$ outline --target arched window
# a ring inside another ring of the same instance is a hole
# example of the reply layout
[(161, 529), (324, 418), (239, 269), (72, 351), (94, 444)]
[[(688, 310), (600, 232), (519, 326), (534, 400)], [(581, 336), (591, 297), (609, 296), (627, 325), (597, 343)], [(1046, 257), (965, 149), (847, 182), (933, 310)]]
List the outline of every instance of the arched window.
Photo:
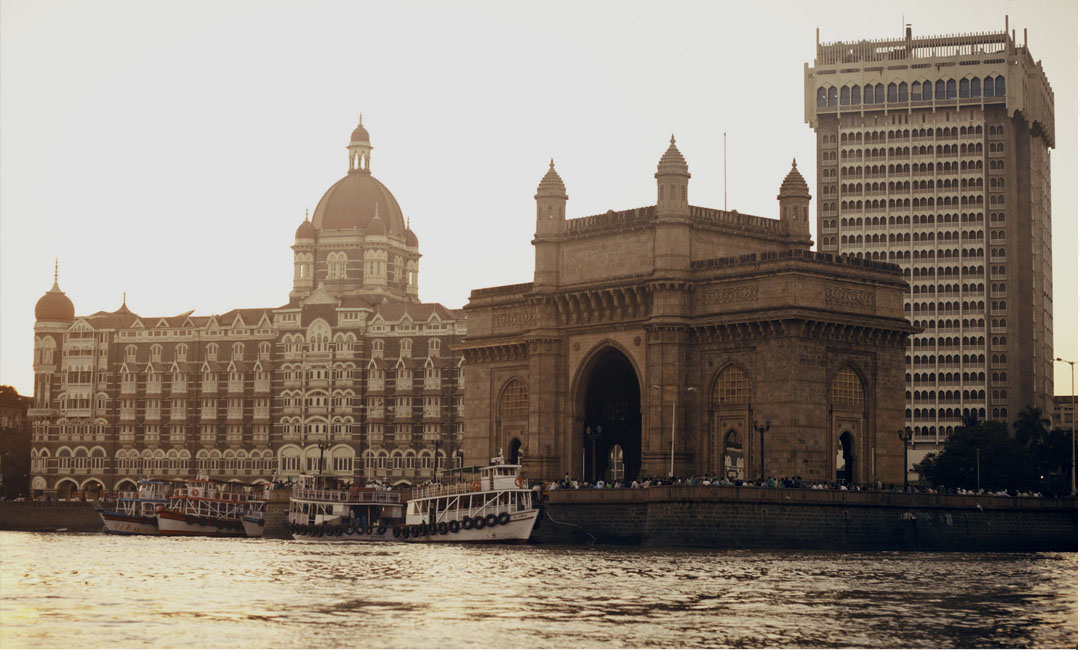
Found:
[(856, 372), (850, 366), (846, 366), (837, 373), (832, 383), (830, 390), (830, 401), (834, 406), (862, 407), (864, 403), (864, 393), (861, 380)]
[(853, 86), (851, 89), (851, 104), (856, 105), (860, 105), (860, 88), (857, 86)]
[(749, 378), (743, 370), (734, 365), (729, 365), (719, 373), (714, 389), (713, 398), (713, 406), (732, 406), (749, 404), (751, 396)]
[(997, 76), (995, 83), (995, 96), (1002, 97), (1006, 96), (1006, 82), (1004, 76)]
[(338, 250), (337, 252), (331, 252), (327, 257), (327, 278), (343, 278), (347, 277), (347, 254)]
[(970, 98), (979, 98), (982, 96), (981, 85), (981, 81), (978, 77), (971, 79), (971, 83)]
[(983, 81), (983, 89), (985, 96), (990, 97), (994, 96), (994, 77), (986, 76)]
[(512, 379), (505, 387), (499, 401), (499, 407), (498, 411), (501, 418), (521, 417), (528, 414), (528, 390), (522, 382), (516, 379)]
[(970, 80), (966, 78), (960, 79), (959, 90), (959, 96), (962, 98), (966, 98), (970, 97)]
[(830, 87), (828, 90), (828, 106), (837, 106), (837, 89), (834, 87)]
[(933, 97), (933, 90), (932, 83), (928, 80), (923, 82), (922, 86), (922, 96), (923, 100), (931, 100)]
[(817, 106), (822, 107), (826, 106), (827, 100), (827, 90), (823, 87), (819, 87), (817, 90)]
[(898, 91), (896, 83), (892, 82), (888, 84), (887, 91), (887, 101), (891, 103), (898, 101)]
[(906, 82), (901, 82), (898, 87), (898, 101), (903, 102), (908, 102), (908, 86)]
[(840, 89), (840, 105), (849, 105), (851, 102), (851, 96), (850, 87), (846, 86)]
[(949, 79), (946, 84), (946, 99), (956, 99), (956, 81), (952, 79)]
[(872, 84), (866, 84), (863, 89), (863, 103), (868, 104), (872, 104), (874, 100), (874, 89)]
[(884, 85), (879, 83), (874, 88), (874, 102), (879, 104), (885, 102), (885, 89)]

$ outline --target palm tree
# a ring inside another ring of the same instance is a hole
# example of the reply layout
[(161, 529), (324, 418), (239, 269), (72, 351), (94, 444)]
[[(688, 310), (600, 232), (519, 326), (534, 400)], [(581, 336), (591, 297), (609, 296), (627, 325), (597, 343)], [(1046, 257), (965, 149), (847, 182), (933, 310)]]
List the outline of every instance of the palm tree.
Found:
[(1028, 406), (1013, 423), (1016, 440), (1026, 446), (1034, 448), (1039, 446), (1047, 437), (1051, 423), (1044, 415), (1041, 408)]

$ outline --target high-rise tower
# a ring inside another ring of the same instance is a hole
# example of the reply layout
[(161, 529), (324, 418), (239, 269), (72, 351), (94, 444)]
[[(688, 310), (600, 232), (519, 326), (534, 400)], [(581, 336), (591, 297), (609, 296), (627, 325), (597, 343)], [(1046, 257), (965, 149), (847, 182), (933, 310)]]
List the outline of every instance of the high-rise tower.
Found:
[(1027, 405), (1049, 410), (1053, 394), (1050, 151), (1054, 146), (1054, 96), (1040, 62), (1034, 61), (1025, 41), (1019, 46), (1007, 23), (1003, 32), (913, 38), (909, 26), (903, 38), (818, 44), (814, 64), (805, 68), (805, 119), (817, 135), (817, 214), (819, 249), (825, 252), (901, 264), (910, 284), (904, 307), (910, 321), (925, 330), (911, 339), (907, 355), (906, 419), (914, 434), (913, 463), (939, 446), (967, 414), (1011, 423)]

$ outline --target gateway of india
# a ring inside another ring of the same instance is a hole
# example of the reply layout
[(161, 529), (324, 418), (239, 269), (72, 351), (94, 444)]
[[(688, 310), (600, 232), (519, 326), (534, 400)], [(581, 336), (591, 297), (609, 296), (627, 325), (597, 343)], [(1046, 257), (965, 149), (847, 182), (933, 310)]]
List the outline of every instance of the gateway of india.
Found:
[(465, 356), (465, 457), (474, 462), (500, 453), (522, 461), (529, 476), (615, 480), (708, 473), (746, 479), (789, 476), (812, 480), (902, 483), (905, 450), (897, 432), (904, 427), (904, 349), (912, 328), (903, 317), (905, 282), (899, 267), (892, 264), (810, 251), (809, 188), (794, 163), (779, 189), (778, 220), (689, 204), (689, 169), (673, 138), (656, 169), (656, 204), (568, 220), (566, 187), (552, 164), (536, 192), (535, 269), (532, 283), (473, 290), (465, 310), (469, 329), (459, 348)]
[(552, 164), (536, 193), (535, 275), (532, 283), (474, 290), (464, 311), (418, 301), (418, 241), (389, 190), (370, 174), (370, 134), (360, 124), (349, 139), (347, 175), (332, 186), (294, 234), (294, 283), (287, 304), (211, 315), (139, 316), (125, 306), (80, 317), (57, 283), (36, 304), (31, 489), (34, 496), (101, 495), (134, 488), (137, 478), (207, 477), (252, 482), (316, 472), (404, 486), (433, 479), (436, 468), (482, 464), (497, 454), (522, 463), (531, 478), (623, 479), (708, 472), (749, 479), (767, 475), (896, 484), (903, 481), (904, 349), (912, 330), (903, 317), (904, 278), (893, 264), (811, 252), (808, 186), (794, 165), (779, 189), (779, 220), (689, 205), (689, 168), (672, 140), (656, 171), (657, 205), (568, 220), (566, 188)]

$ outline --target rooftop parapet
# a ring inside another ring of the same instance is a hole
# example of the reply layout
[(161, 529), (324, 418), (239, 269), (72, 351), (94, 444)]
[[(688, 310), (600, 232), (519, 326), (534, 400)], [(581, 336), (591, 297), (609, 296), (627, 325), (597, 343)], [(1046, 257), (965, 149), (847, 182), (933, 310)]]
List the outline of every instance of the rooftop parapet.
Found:
[(1006, 32), (987, 32), (983, 33), (959, 34), (928, 37), (847, 41), (818, 44), (814, 66), (847, 63), (889, 61), (960, 56), (970, 56), (1010, 52), (1015, 49), (1015, 44)]
[(753, 253), (738, 256), (734, 256), (695, 261), (691, 263), (691, 269), (696, 271), (740, 266), (777, 261), (792, 260), (801, 260), (825, 264), (841, 265), (897, 274), (903, 273), (901, 267), (892, 263), (871, 260), (845, 255), (836, 255), (828, 253), (793, 249), (794, 250)]

